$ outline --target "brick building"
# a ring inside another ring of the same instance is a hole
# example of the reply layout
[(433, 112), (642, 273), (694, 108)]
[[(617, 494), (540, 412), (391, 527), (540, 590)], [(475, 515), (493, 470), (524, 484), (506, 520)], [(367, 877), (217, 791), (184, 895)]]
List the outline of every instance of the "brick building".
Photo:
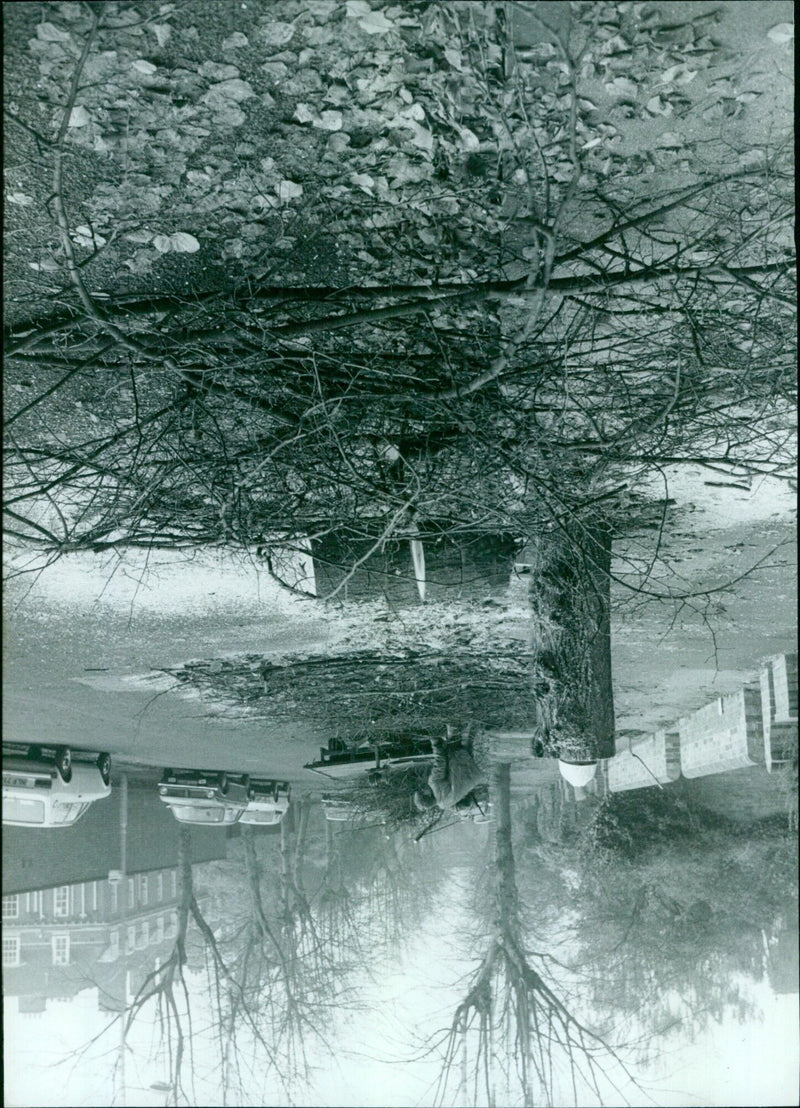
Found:
[(97, 987), (100, 1010), (121, 1011), (151, 971), (168, 956), (177, 930), (177, 912), (179, 889), (177, 866), (154, 869), (118, 879), (114, 876), (18, 893), (2, 895), (2, 956), (5, 999), (16, 995), (21, 1013), (43, 1012), (51, 1000), (67, 999), (88, 988)]
[[(177, 865), (180, 830), (153, 789), (129, 789), (127, 812), (126, 874), (120, 874), (120, 790), (72, 827), (47, 830), (10, 827), (4, 830), (3, 852), (2, 939), (4, 992), (6, 999), (16, 997), (20, 1014), (44, 1013), (51, 1001), (68, 999), (89, 988), (96, 988), (99, 1009), (120, 1012), (152, 971), (169, 956), (176, 932), (180, 884)], [(216, 828), (190, 830), (190, 855), (194, 863), (226, 857), (227, 837)]]

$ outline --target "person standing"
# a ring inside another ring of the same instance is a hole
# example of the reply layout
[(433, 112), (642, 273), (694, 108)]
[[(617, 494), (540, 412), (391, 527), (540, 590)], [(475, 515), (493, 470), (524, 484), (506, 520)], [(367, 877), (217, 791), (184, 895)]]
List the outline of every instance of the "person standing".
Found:
[(485, 783), (486, 779), (473, 757), (471, 734), (467, 736), (466, 742), (460, 741), (456, 744), (451, 743), (453, 728), (448, 725), (446, 738), (432, 739), (433, 763), (427, 784), (414, 793), (414, 803), (418, 810), (425, 811), (437, 807), (442, 810), (453, 810), (471, 800), (471, 795), (478, 786)]

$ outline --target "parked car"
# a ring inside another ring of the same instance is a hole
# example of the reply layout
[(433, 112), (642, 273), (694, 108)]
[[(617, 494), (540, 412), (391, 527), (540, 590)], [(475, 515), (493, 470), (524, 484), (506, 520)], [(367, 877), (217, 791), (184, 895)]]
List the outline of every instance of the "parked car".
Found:
[(65, 746), (3, 744), (2, 775), (2, 823), (15, 826), (52, 828), (70, 826), (83, 816), (93, 802), (108, 797), (111, 792), (110, 778), (111, 762), (109, 753), (77, 751)]
[(289, 783), (268, 779), (250, 779), (250, 799), (246, 809), (240, 818), (240, 823), (263, 826), (279, 824), (289, 810), (291, 790)]
[(164, 769), (158, 785), (159, 798), (169, 806), (175, 819), (184, 823), (208, 825), (230, 825), (238, 822), (248, 805), (250, 786), (249, 775), (231, 774), (224, 771), (184, 769)]
[(333, 822), (345, 822), (353, 826), (372, 826), (383, 825), (389, 820), (389, 814), (382, 810), (365, 808), (357, 802), (351, 799), (347, 799), (325, 792), (322, 796), (322, 804), (326, 820)]
[(331, 779), (341, 779), (360, 778), (374, 771), (409, 769), (418, 766), (424, 767), (433, 763), (433, 757), (431, 753), (413, 755), (393, 756), (372, 750), (365, 753), (359, 752), (355, 754), (346, 753), (342, 756), (338, 753), (304, 765), (305, 769)]

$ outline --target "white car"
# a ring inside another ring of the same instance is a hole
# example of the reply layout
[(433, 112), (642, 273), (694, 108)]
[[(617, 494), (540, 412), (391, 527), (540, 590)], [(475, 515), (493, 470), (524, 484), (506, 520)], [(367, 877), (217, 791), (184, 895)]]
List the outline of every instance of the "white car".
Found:
[(245, 775), (231, 775), (224, 771), (183, 769), (165, 769), (158, 784), (159, 798), (169, 806), (175, 819), (183, 823), (206, 825), (230, 825), (238, 822), (247, 808), (250, 789), (249, 777)]
[(13, 826), (50, 828), (71, 826), (83, 816), (93, 802), (108, 797), (111, 792), (110, 777), (111, 761), (108, 753), (73, 752), (70, 748), (62, 746), (49, 747), (4, 745), (2, 769), (2, 823)]
[(333, 822), (345, 822), (354, 826), (376, 826), (386, 824), (389, 818), (388, 813), (379, 809), (366, 808), (351, 800), (342, 798), (330, 793), (324, 793), (322, 797), (322, 804), (326, 820)]
[(242, 824), (266, 826), (279, 824), (289, 810), (291, 789), (288, 782), (250, 778), (250, 800), (240, 820)]

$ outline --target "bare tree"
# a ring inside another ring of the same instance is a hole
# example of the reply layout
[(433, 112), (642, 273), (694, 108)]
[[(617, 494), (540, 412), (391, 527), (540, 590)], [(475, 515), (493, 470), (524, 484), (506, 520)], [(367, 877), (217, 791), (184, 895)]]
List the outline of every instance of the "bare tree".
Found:
[(624, 1100), (622, 1085), (632, 1080), (620, 1056), (602, 1037), (585, 1025), (559, 993), (546, 955), (527, 948), (522, 921), (511, 837), (510, 766), (503, 763), (494, 766), (492, 785), (495, 817), (495, 886), (493, 891), (494, 927), (482, 960), (470, 979), (469, 987), (454, 1013), (450, 1028), (439, 1041), (444, 1054), (435, 1103), (494, 1104), (508, 1102), (509, 1089), (523, 1103), (563, 1104), (570, 1095), (575, 1105), (585, 1104), (587, 1095), (602, 1104), (610, 1086)]
[[(635, 176), (601, 171), (582, 146), (587, 125), (580, 95), (581, 65), (600, 15), (593, 7), (566, 30), (543, 26), (553, 64), (531, 65), (515, 54), (507, 26), (493, 6), (430, 18), (430, 33), (461, 35), (494, 137), (465, 167), (450, 155), (441, 172), (467, 182), (451, 205), (451, 226), (441, 226), (424, 195), (415, 208), (423, 235), (414, 252), (438, 271), (435, 282), (407, 280), (410, 259), (397, 252), (405, 213), (375, 200), (361, 213), (349, 201), (331, 205), (331, 226), (370, 221), (384, 227), (397, 263), (387, 283), (282, 287), (253, 280), (196, 294), (90, 294), (81, 247), (76, 246), (64, 161), (84, 140), (69, 123), (73, 108), (97, 95), (83, 70), (116, 36), (102, 9), (92, 9), (65, 95), (39, 148), (52, 173), (51, 215), (66, 278), (65, 309), (12, 323), (5, 334), (8, 366), (47, 381), (46, 388), (6, 417), (7, 536), (50, 559), (77, 548), (96, 551), (219, 544), (262, 553), (267, 568), (292, 588), (281, 568), (282, 553), (344, 527), (376, 551), (391, 540), (421, 542), (420, 535), (555, 530), (598, 509), (629, 513), (638, 477), (680, 461), (692, 461), (729, 480), (791, 475), (793, 268), (786, 237), (792, 214), (790, 149), (782, 140), (720, 172), (724, 157), (695, 158), (693, 180), (637, 190)], [(56, 433), (62, 396), (100, 376), (112, 382), (101, 428), (92, 434)], [(481, 263), (469, 279), (455, 261), (439, 274), (445, 241), (474, 237), (479, 229)], [(554, 90), (544, 112), (536, 90), (545, 73)], [(9, 125), (35, 126), (17, 112)]]

